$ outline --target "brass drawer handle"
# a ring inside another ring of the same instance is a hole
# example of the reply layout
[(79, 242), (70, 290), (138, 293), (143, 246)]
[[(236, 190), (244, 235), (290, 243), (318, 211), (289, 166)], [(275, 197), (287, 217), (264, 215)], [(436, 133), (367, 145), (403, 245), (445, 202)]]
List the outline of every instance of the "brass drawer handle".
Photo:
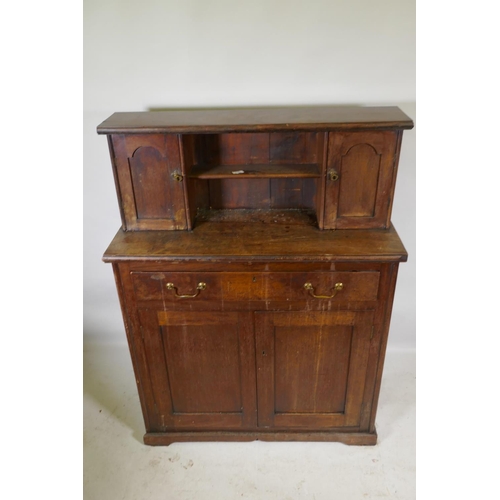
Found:
[(183, 295), (178, 295), (177, 291), (177, 287), (175, 287), (173, 283), (167, 283), (165, 287), (169, 290), (174, 290), (175, 294), (175, 297), (180, 298), (193, 298), (197, 297), (201, 290), (205, 290), (207, 285), (203, 282), (199, 282), (196, 288), (197, 292), (191, 295), (187, 294)]
[(333, 288), (333, 292), (332, 295), (326, 296), (328, 295), (315, 295), (313, 285), (310, 283), (304, 283), (304, 288), (309, 291), (310, 295), (315, 298), (322, 299), (330, 299), (334, 297), (337, 293), (343, 289), (343, 284), (341, 283), (336, 283)]
[(183, 175), (178, 172), (173, 172), (171, 175), (174, 180), (178, 182), (182, 182), (183, 180)]

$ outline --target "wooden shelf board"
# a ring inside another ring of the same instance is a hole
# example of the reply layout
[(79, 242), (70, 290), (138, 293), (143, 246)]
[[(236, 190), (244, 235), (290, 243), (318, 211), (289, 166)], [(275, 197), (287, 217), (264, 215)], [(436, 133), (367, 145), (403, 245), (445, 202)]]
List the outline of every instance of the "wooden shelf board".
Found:
[(193, 260), (200, 262), (205, 261), (258, 261), (301, 262), (350, 261), (399, 262), (408, 260), (406, 251), (393, 226), (389, 229), (351, 230), (322, 230), (310, 225), (274, 224), (271, 231), (268, 224), (247, 221), (244, 225), (238, 222), (216, 223), (208, 222), (200, 224), (191, 231), (119, 231), (103, 256), (105, 262), (127, 261), (162, 261)]
[[(319, 168), (317, 164), (269, 164), (265, 165), (218, 165), (214, 166), (204, 165), (194, 165), (187, 176), (192, 178), (207, 179), (229, 178), (234, 179), (263, 178), (281, 178), (285, 177), (302, 178), (316, 178), (320, 176)], [(233, 173), (235, 172), (243, 172), (241, 173)]]

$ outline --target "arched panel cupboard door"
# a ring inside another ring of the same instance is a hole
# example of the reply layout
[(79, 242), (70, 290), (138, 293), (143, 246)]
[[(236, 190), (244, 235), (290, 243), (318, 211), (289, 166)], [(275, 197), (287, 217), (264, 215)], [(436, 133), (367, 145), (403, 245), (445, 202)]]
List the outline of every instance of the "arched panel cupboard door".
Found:
[(389, 130), (373, 132), (329, 132), (324, 227), (326, 229), (356, 229), (389, 228), (392, 203), (392, 194), (394, 190), (402, 132)]
[(162, 134), (124, 135), (119, 134), (111, 136), (110, 148), (114, 163), (117, 182), (118, 196), (121, 203), (123, 224), (124, 230), (141, 230), (145, 229), (170, 230), (174, 229), (180, 230), (187, 229), (184, 195), (185, 184), (182, 169), (178, 134)]

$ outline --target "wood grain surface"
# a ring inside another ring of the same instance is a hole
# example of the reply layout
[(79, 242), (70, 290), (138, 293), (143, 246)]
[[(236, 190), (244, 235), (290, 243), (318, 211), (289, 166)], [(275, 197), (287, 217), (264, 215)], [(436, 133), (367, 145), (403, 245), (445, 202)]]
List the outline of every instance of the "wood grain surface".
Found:
[(407, 253), (394, 227), (387, 230), (349, 230), (321, 231), (312, 226), (290, 225), (277, 224), (271, 225), (257, 222), (244, 224), (230, 222), (212, 223), (207, 222), (190, 231), (147, 231), (125, 232), (120, 229), (103, 256), (105, 262), (129, 260), (191, 260), (212, 261), (216, 260), (277, 261), (372, 261), (383, 262), (407, 260)]
[(397, 107), (330, 106), (298, 106), (296, 107), (279, 107), (259, 108), (178, 110), (139, 112), (121, 112), (115, 113), (97, 127), (98, 134), (123, 133), (156, 133), (217, 132), (287, 130), (337, 130), (376, 129), (413, 128), (413, 121)]

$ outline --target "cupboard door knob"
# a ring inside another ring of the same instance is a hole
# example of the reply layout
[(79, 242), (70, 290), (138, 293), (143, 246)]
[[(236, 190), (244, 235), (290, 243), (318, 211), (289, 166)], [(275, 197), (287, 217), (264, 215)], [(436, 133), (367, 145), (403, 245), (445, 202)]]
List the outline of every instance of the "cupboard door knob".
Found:
[(337, 171), (333, 170), (330, 170), (328, 176), (329, 174), (329, 180), (333, 181), (337, 181), (339, 179), (339, 175)]
[(177, 172), (173, 172), (171, 175), (174, 180), (178, 182), (182, 182), (183, 178), (182, 174), (181, 174)]
[(193, 298), (197, 297), (201, 290), (205, 290), (207, 285), (203, 282), (198, 283), (198, 284), (196, 288), (196, 293), (192, 294), (187, 294), (179, 295), (177, 291), (177, 287), (175, 287), (173, 283), (167, 283), (165, 287), (169, 290), (174, 290), (175, 297), (180, 298)]
[(304, 283), (304, 288), (309, 291), (310, 295), (315, 298), (322, 299), (330, 299), (334, 297), (337, 293), (343, 289), (343, 283), (336, 283), (333, 288), (332, 291), (333, 291), (332, 295), (316, 295), (314, 292), (314, 288), (312, 284), (310, 283)]

